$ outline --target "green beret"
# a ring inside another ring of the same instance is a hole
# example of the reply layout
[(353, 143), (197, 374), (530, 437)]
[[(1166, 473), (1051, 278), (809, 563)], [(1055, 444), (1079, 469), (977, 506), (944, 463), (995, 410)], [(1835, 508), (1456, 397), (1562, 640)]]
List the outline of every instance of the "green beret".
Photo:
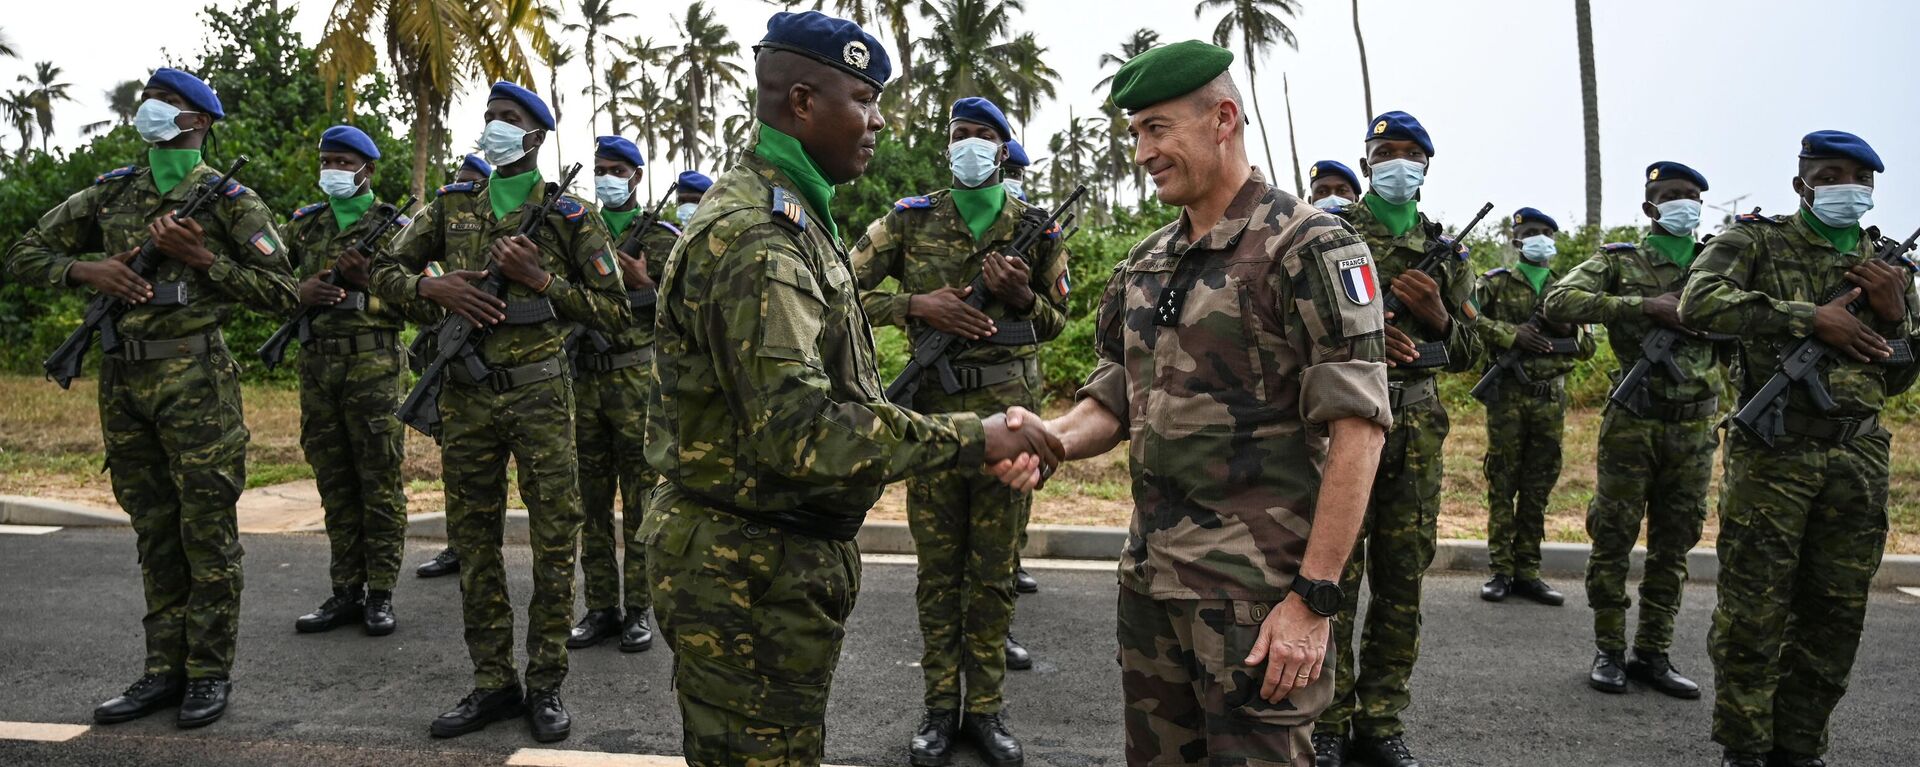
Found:
[(1116, 73), (1111, 84), (1110, 99), (1118, 107), (1130, 112), (1185, 95), (1202, 87), (1227, 70), (1235, 57), (1231, 50), (1196, 40), (1189, 40), (1153, 48), (1129, 60)]

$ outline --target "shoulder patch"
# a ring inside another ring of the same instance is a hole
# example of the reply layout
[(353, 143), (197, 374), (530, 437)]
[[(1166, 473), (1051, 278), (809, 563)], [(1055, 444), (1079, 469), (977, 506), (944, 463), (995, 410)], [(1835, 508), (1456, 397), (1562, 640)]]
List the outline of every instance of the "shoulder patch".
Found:
[(1063, 233), (1063, 229), (1056, 220), (1043, 234), (1049, 239), (1060, 239)]
[(800, 231), (805, 231), (810, 224), (808, 215), (800, 202), (794, 195), (779, 187), (773, 187), (771, 191), (770, 209), (776, 214), (776, 220), (783, 221)]
[(1483, 277), (1495, 277), (1507, 273), (1511, 270), (1507, 267), (1502, 266), (1491, 269), (1483, 273)]
[(576, 223), (582, 219), (586, 210), (585, 206), (570, 196), (564, 196), (554, 205), (554, 210), (560, 214), (568, 221)]
[(311, 204), (295, 210), (288, 221), (298, 221), (310, 215), (326, 209), (329, 203), (323, 201)]
[(472, 193), (477, 189), (477, 185), (473, 182), (457, 182), (440, 187), (436, 192), (436, 196), (442, 196), (449, 193)]
[(654, 224), (668, 231), (677, 237), (682, 234), (682, 230), (674, 225), (663, 220), (655, 220)]
[(399, 228), (403, 229), (411, 225), (412, 219), (408, 216), (402, 214), (396, 217), (395, 224)]
[(932, 198), (926, 196), (915, 196), (900, 199), (893, 206), (894, 211), (902, 211), (912, 209), (924, 209), (931, 208), (933, 204)]
[(97, 176), (93, 183), (97, 185), (134, 175), (140, 168), (136, 165), (129, 165), (110, 170)]
[(221, 188), (221, 194), (230, 199), (237, 199), (251, 190), (235, 181), (229, 180), (225, 187)]
[(1736, 217), (1736, 223), (1762, 223), (1769, 224), (1782, 223), (1786, 220), (1784, 216), (1771, 217), (1758, 213), (1750, 213), (1748, 214), (1738, 214)]
[(1615, 253), (1630, 252), (1636, 250), (1637, 246), (1632, 243), (1626, 242), (1614, 242), (1604, 244), (1599, 247), (1602, 252)]
[(1470, 256), (1470, 248), (1462, 243), (1458, 243), (1454, 237), (1447, 235), (1438, 235), (1436, 239), (1453, 247), (1457, 259), (1462, 262), (1466, 262)]

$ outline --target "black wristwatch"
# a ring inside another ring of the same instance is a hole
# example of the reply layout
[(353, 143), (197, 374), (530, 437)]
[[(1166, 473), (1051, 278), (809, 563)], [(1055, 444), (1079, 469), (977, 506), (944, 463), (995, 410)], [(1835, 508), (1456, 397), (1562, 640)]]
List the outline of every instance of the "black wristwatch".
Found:
[(1297, 574), (1290, 589), (1301, 596), (1306, 607), (1316, 614), (1325, 617), (1332, 617), (1339, 611), (1344, 600), (1344, 593), (1339, 584), (1333, 581), (1313, 580)]

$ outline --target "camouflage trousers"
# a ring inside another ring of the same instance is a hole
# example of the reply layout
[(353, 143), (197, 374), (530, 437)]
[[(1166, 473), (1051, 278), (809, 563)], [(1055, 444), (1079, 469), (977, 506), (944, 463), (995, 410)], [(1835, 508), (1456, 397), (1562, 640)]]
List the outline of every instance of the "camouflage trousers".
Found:
[(662, 485), (655, 490), (642, 529), (659, 628), (673, 649), (676, 692), (683, 724), (683, 751), (691, 767), (751, 765), (819, 765), (824, 751), (824, 720), (831, 682), (861, 576), (856, 544), (797, 535), (709, 508), (684, 498), (672, 485)]
[(358, 586), (390, 592), (396, 583), (402, 558), (407, 521), (402, 475), (404, 428), (393, 414), (400, 402), (405, 365), (402, 351), (397, 347), (350, 355), (320, 354), (309, 347), (300, 353), (301, 444), (315, 477), (325, 513), (325, 527), (330, 543), (330, 582), (336, 589)]
[(486, 388), (448, 382), (439, 402), (444, 417), (442, 456), (449, 544), (461, 561), (460, 577), (465, 635), (477, 688), (494, 689), (516, 682), (512, 645), (514, 616), (509, 597), (501, 549), (508, 488), (507, 463), (510, 456), (518, 467), (519, 493), (529, 513), (533, 584), (528, 606), (526, 687), (537, 690), (559, 688), (567, 675), (567, 640), (574, 600), (573, 571), (582, 515), (577, 479), (571, 382), (563, 377), (498, 393)]
[[(1438, 398), (1416, 403), (1394, 413), (1394, 424), (1387, 436), (1362, 530), (1341, 579), (1346, 600), (1333, 623), (1333, 644), (1337, 646), (1336, 685), (1332, 703), (1318, 721), (1319, 731), (1374, 739), (1402, 733), (1400, 714), (1410, 703), (1410, 681), (1420, 650), (1421, 592), (1424, 575), (1435, 554), (1437, 520), (1443, 474), (1442, 448), (1451, 423)], [(1363, 576), (1372, 597), (1363, 619), (1356, 613)], [(1364, 620), (1356, 651), (1354, 630)]]
[(1315, 758), (1311, 740), (1314, 719), (1327, 707), (1334, 693), (1335, 664), (1325, 663), (1320, 678), (1276, 705), (1257, 697), (1265, 666), (1249, 667), (1240, 664), (1253, 647), (1262, 622), (1276, 603), (1220, 600), (1154, 599), (1123, 586), (1119, 590), (1117, 659), (1122, 673), (1126, 760), (1129, 765), (1231, 765), (1311, 767)]
[(223, 347), (198, 356), (139, 362), (104, 359), (98, 401), (108, 470), (117, 502), (130, 516), (136, 539), (145, 597), (146, 673), (183, 674), (190, 678), (228, 678), (233, 667), (243, 581), (243, 550), (238, 537), (235, 504), (245, 484), (245, 453), (249, 435), (244, 423), (237, 365)]
[[(629, 614), (644, 614), (651, 604), (647, 583), (645, 552), (637, 537), (655, 477), (644, 457), (647, 404), (651, 375), (649, 367), (639, 366), (601, 373), (588, 373), (576, 382), (577, 414), (575, 423), (584, 522), (580, 539), (580, 568), (583, 574), (585, 603), (588, 609), (612, 609), (624, 604)], [(613, 510), (616, 489), (620, 497), (621, 517), (620, 534), (616, 537)], [(625, 548), (624, 566), (615, 555), (618, 548)]]
[(1609, 652), (1627, 649), (1626, 620), (1630, 558), (1645, 519), (1647, 550), (1644, 575), (1639, 589), (1640, 603), (1633, 646), (1640, 651), (1663, 653), (1671, 647), (1675, 618), (1681, 606), (1688, 553), (1701, 538), (1718, 435), (1712, 417), (1676, 423), (1640, 417), (1611, 406), (1604, 416), (1598, 441), (1598, 476), (1596, 490), (1587, 512), (1586, 527), (1592, 546), (1586, 572), (1586, 592), (1593, 611), (1596, 648)]
[(1830, 715), (1845, 694), (1864, 624), (1869, 586), (1880, 564), (1888, 533), (1889, 434), (1879, 430), (1840, 446), (1786, 435), (1774, 449), (1738, 434), (1729, 439), (1720, 512), (1718, 599), (1708, 643), (1717, 681), (1712, 739), (1729, 749), (1765, 753), (1775, 748), (1803, 756), (1825, 753)]
[(1561, 469), (1566, 394), (1561, 379), (1555, 378), (1550, 396), (1541, 399), (1512, 392), (1487, 407), (1487, 452), (1482, 466), (1488, 487), (1488, 547), (1492, 574), (1505, 574), (1519, 580), (1538, 579), (1546, 509)]
[[(927, 708), (984, 713), (1000, 712), (1005, 672), (1005, 641), (1015, 610), (1013, 580), (1018, 550), (1031, 509), (1031, 494), (1015, 492), (979, 470), (971, 468), (912, 477), (907, 482), (908, 521), (918, 559), (916, 601), (923, 644), (922, 667)], [(1014, 380), (995, 387), (951, 395), (924, 391), (914, 400), (917, 411), (931, 413), (972, 412), (985, 416), (1003, 412), (1012, 404), (1032, 408), (1039, 381)]]

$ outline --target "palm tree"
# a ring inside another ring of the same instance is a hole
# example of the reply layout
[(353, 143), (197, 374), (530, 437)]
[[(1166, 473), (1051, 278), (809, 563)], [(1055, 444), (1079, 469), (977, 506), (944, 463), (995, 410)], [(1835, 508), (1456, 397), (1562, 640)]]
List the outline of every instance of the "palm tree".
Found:
[(1120, 198), (1120, 184), (1132, 174), (1139, 183), (1139, 167), (1132, 162), (1132, 153), (1129, 147), (1128, 120), (1124, 113), (1110, 98), (1103, 102), (1101, 109), (1105, 143), (1099, 166), (1110, 187), (1110, 199), (1117, 205)]
[(619, 58), (615, 55), (601, 74), (602, 80), (600, 84), (606, 95), (605, 112), (609, 119), (609, 134), (618, 135), (622, 132), (623, 119), (620, 107), (623, 98), (631, 93), (634, 87), (633, 73), (636, 67), (633, 61)]
[(1596, 228), (1600, 226), (1602, 196), (1597, 88), (1590, 1), (1586, 0), (1575, 0), (1578, 50), (1581, 79), (1585, 146), (1586, 184), (1586, 225)]
[[(630, 42), (614, 40), (620, 61), (631, 68), (629, 72), (638, 76), (629, 78), (627, 89), (622, 93), (610, 94), (610, 114), (621, 124), (632, 125), (641, 138), (647, 158), (655, 157), (656, 139), (662, 134), (654, 127), (659, 124), (658, 114), (663, 107), (667, 94), (653, 74), (656, 68), (663, 68), (673, 52), (672, 46), (657, 45), (649, 38), (642, 36)], [(649, 197), (652, 193), (653, 174), (646, 174)]]
[[(584, 54), (590, 73), (588, 93), (594, 115), (598, 114), (600, 92), (597, 79), (600, 75), (597, 59), (598, 43), (604, 31), (618, 21), (635, 18), (631, 13), (613, 11), (613, 0), (579, 0), (578, 11), (583, 23), (566, 23), (563, 28), (566, 32), (585, 32)], [(590, 122), (594, 119), (591, 115)]]
[(431, 154), (448, 143), (446, 120), (452, 98), (468, 78), (476, 76), (529, 82), (531, 70), (520, 37), (524, 32), (537, 51), (550, 44), (535, 7), (529, 0), (335, 0), (316, 50), (320, 75), (326, 83), (326, 98), (330, 103), (341, 85), (344, 107), (350, 118), (355, 105), (355, 84), (378, 69), (379, 62), (373, 40), (378, 36), (394, 69), (395, 78), (413, 109), (412, 132), (414, 147), (412, 193), (424, 198), (429, 164), (437, 164)]
[(756, 122), (753, 105), (757, 102), (757, 88), (747, 88), (737, 94), (733, 101), (732, 108), (724, 121), (721, 146), (726, 147), (721, 170), (733, 164), (746, 144)]
[(1006, 55), (1011, 45), (1004, 40), (1012, 25), (1012, 12), (1024, 10), (1023, 0), (920, 0), (919, 12), (933, 22), (933, 35), (919, 39), (917, 44), (938, 57), (921, 65), (932, 78), (924, 85), (932, 101), (943, 104), (967, 96), (996, 96), (1002, 93), (1008, 67)]
[[(1159, 45), (1159, 33), (1149, 28), (1140, 28), (1134, 32), (1128, 40), (1122, 42), (1119, 54), (1109, 53), (1102, 54), (1099, 60), (1099, 68), (1104, 71), (1110, 66), (1117, 68), (1133, 58)], [(1109, 88), (1115, 76), (1110, 74), (1100, 80), (1091, 91), (1097, 93)]]
[(1101, 154), (1103, 119), (1075, 117), (1070, 110), (1067, 128), (1054, 135), (1048, 143), (1049, 150), (1054, 156), (1048, 172), (1050, 184), (1054, 190), (1064, 194), (1080, 183), (1088, 183), (1090, 196), (1095, 200), (1087, 206), (1095, 223), (1103, 223), (1108, 219), (1106, 206), (1097, 203), (1100, 195), (1099, 170), (1095, 161)]
[(1287, 76), (1283, 71), (1283, 98), (1285, 107), (1287, 126), (1289, 134), (1289, 150), (1293, 159), (1292, 168), (1296, 189), (1296, 196), (1304, 198), (1306, 194), (1298, 160), (1299, 154), (1297, 144), (1297, 139), (1291, 107), (1290, 86)]
[[(556, 126), (560, 125), (563, 115), (563, 94), (559, 86), (559, 76), (562, 69), (573, 61), (576, 55), (575, 49), (570, 46), (564, 46), (556, 39), (549, 39), (548, 43), (537, 50), (542, 65), (549, 69), (548, 98)], [(565, 166), (562, 156), (561, 142), (555, 142), (556, 164), (561, 167)]]
[(141, 101), (140, 96), (144, 88), (144, 83), (137, 80), (127, 80), (120, 83), (112, 89), (104, 92), (114, 119), (89, 124), (82, 129), (83, 135), (92, 135), (106, 130), (116, 125), (130, 125)]
[(4, 30), (0, 30), (0, 58), (19, 58), (19, 54), (17, 50), (14, 46), (11, 39), (5, 34)]
[(34, 117), (39, 129), (43, 153), (47, 151), (49, 140), (53, 131), (53, 104), (57, 101), (73, 102), (69, 94), (70, 83), (58, 82), (63, 70), (49, 62), (36, 62), (33, 76), (22, 75), (17, 78), (19, 82), (34, 86), (26, 95)]
[(1002, 74), (1002, 90), (1008, 102), (1006, 106), (1010, 117), (1023, 128), (1041, 99), (1053, 100), (1056, 96), (1056, 85), (1061, 75), (1042, 60), (1047, 49), (1038, 45), (1032, 32), (1027, 32), (1020, 35), (1005, 47), (1005, 68)]
[(14, 129), (21, 136), (21, 145), (14, 155), (23, 156), (32, 143), (35, 126), (35, 115), (31, 97), (27, 91), (13, 90), (8, 92), (0, 100), (0, 110)]
[(1359, 0), (1352, 0), (1352, 7), (1353, 25), (1358, 51), (1363, 84), (1364, 101), (1366, 113), (1362, 120), (1371, 121), (1375, 114), (1372, 104), (1370, 78), (1365, 46), (1359, 18)]
[[(692, 130), (716, 137), (720, 131), (716, 106), (722, 89), (740, 86), (744, 68), (730, 59), (739, 56), (739, 43), (731, 38), (729, 30), (701, 0), (696, 0), (688, 8), (684, 16), (672, 19), (686, 41), (669, 63), (673, 78), (685, 86), (681, 90), (691, 101), (689, 118)], [(697, 141), (688, 140), (689, 147), (698, 155)]]
[(1299, 12), (1299, 0), (1200, 0), (1195, 9), (1196, 20), (1209, 8), (1226, 7), (1227, 13), (1214, 28), (1213, 43), (1223, 47), (1231, 47), (1238, 38), (1249, 74), (1248, 90), (1252, 98), (1270, 171), (1275, 167), (1262, 113), (1257, 84), (1258, 59), (1271, 49), (1277, 41), (1297, 51), (1298, 47), (1296, 35), (1275, 12), (1294, 18)]

